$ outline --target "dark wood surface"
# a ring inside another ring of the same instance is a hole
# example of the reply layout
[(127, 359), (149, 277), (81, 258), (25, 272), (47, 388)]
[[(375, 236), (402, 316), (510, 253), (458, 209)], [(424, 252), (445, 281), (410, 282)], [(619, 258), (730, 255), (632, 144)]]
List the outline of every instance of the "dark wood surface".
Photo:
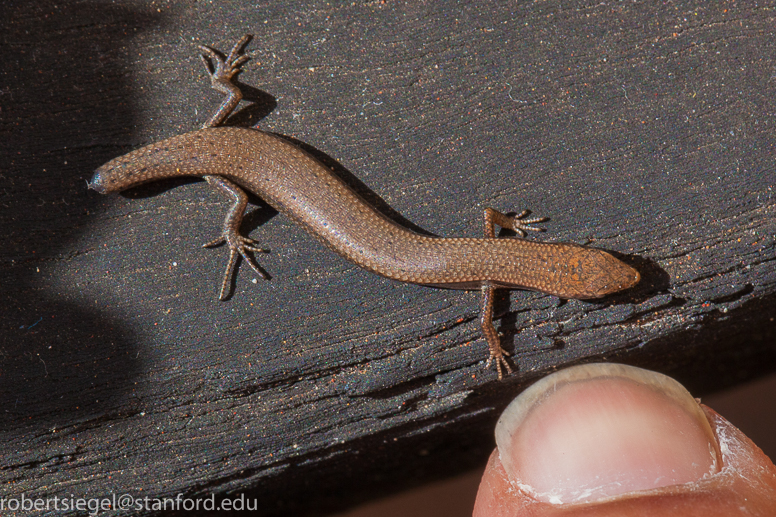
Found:
[[(355, 3), (133, 2), (53, 2), (12, 2), (3, 9), (0, 103), (0, 329), (0, 398), (2, 413), (1, 497), (210, 496), (244, 495), (261, 500), (261, 515), (322, 512), (484, 464), (497, 415), (521, 389), (552, 370), (586, 361), (620, 361), (672, 374), (699, 395), (776, 370), (776, 153), (775, 5), (751, 2), (593, 3), (584, 2), (434, 3), (359, 2)], [(255, 34), (242, 80), (254, 102), (236, 118), (296, 139), (339, 165), (341, 172), (412, 223), (441, 236), (480, 236), (484, 207), (516, 212), (526, 207), (551, 219), (540, 239), (587, 243), (623, 254), (645, 277), (638, 290), (599, 302), (564, 301), (537, 293), (507, 292), (498, 301), (499, 326), (517, 372), (502, 383), (483, 365), (488, 351), (478, 329), (478, 294), (399, 284), (369, 274), (335, 256), (286, 219), (260, 207), (248, 218), (248, 229), (273, 251), (259, 259), (273, 279), (264, 282), (242, 266), (229, 302), (216, 301), (227, 252), (199, 248), (216, 235), (227, 203), (202, 182), (177, 182), (108, 198), (85, 189), (93, 168), (136, 147), (199, 127), (220, 102), (205, 77), (195, 43), (226, 49), (244, 33)]]

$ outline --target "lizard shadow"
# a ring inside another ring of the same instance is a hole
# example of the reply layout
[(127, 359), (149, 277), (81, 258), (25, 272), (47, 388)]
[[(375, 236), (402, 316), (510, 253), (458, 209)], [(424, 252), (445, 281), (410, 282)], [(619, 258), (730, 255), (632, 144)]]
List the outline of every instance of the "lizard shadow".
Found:
[[(305, 151), (331, 170), (334, 174), (379, 212), (393, 222), (421, 235), (437, 236), (413, 223), (393, 208), (371, 189), (335, 159), (322, 151), (293, 137), (277, 133), (270, 133), (285, 140)], [(252, 103), (237, 111), (228, 118), (224, 125), (242, 127), (259, 130), (258, 123), (269, 115), (277, 106), (277, 99), (268, 93), (243, 83), (237, 82), (243, 93), (243, 100)], [(246, 190), (249, 199), (255, 208), (247, 210), (241, 222), (241, 233), (246, 236), (276, 216), (279, 212), (259, 196)], [(202, 181), (201, 178), (191, 177), (161, 179), (128, 189), (119, 194), (130, 199), (154, 197), (176, 187)], [(231, 298), (235, 288), (242, 258), (238, 256), (237, 274), (230, 275), (226, 299)], [(271, 279), (273, 275), (259, 266), (266, 279)]]
[[(273, 132), (272, 134), (289, 142), (305, 151), (331, 170), (334, 174), (384, 216), (396, 223), (421, 235), (436, 236), (406, 218), (392, 207), (357, 177), (331, 156), (320, 150), (295, 138), (282, 134)], [(273, 96), (261, 90), (238, 82), (239, 87), (244, 91), (243, 100), (253, 103), (241, 109), (228, 118), (225, 125), (243, 127), (260, 130), (256, 125), (277, 107), (277, 101)], [(185, 177), (183, 178), (167, 178), (140, 185), (120, 192), (122, 196), (132, 199), (153, 197), (176, 187), (202, 181), (199, 177)], [(247, 212), (242, 222), (241, 228), (246, 234), (261, 226), (278, 214), (278, 211), (252, 192), (247, 191), (250, 201), (256, 208)]]

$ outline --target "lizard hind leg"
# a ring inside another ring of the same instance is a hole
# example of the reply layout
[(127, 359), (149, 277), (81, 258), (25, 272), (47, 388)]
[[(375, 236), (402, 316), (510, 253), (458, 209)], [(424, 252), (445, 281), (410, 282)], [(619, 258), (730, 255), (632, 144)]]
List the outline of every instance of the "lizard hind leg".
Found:
[(244, 191), (230, 181), (218, 176), (204, 176), (208, 183), (232, 199), (233, 203), (226, 215), (220, 237), (202, 246), (208, 248), (226, 244), (230, 252), (227, 267), (223, 279), (219, 295), (219, 299), (223, 301), (227, 298), (229, 284), (235, 273), (238, 257), (242, 257), (258, 275), (265, 279), (269, 279), (269, 275), (260, 267), (249, 253), (267, 253), (268, 250), (259, 247), (257, 241), (242, 235), (239, 230), (247, 204), (247, 196)]
[(245, 35), (235, 44), (227, 57), (212, 47), (202, 45), (198, 46), (202, 52), (201, 57), (210, 77), (212, 88), (227, 95), (219, 108), (203, 126), (203, 128), (215, 127), (221, 125), (234, 110), (242, 99), (243, 95), (239, 87), (233, 83), (233, 79), (241, 70), (242, 65), (249, 60), (249, 56), (243, 54), (244, 48), (252, 39), (252, 35)]
[[(250, 253), (268, 252), (258, 246), (256, 241), (241, 234), (239, 230), (247, 204), (248, 198), (241, 188), (221, 176), (207, 175), (203, 178), (213, 187), (232, 199), (233, 203), (227, 213), (222, 229), (222, 236), (204, 245), (204, 247), (214, 247), (225, 243), (228, 247), (230, 254), (220, 290), (219, 299), (224, 301), (228, 295), (230, 280), (234, 278), (238, 260), (241, 256), (260, 277), (268, 279), (268, 275), (254, 260)], [(245, 35), (235, 44), (226, 56), (214, 48), (202, 45), (198, 48), (203, 52), (200, 56), (210, 77), (212, 88), (226, 95), (221, 105), (202, 128), (212, 128), (223, 124), (243, 98), (242, 90), (233, 82), (240, 69), (250, 58), (242, 53), (253, 36)]]

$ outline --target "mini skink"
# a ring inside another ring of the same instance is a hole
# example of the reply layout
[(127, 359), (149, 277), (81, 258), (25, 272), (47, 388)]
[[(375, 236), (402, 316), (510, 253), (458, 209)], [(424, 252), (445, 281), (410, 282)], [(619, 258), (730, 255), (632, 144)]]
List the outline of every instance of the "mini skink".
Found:
[(248, 58), (242, 53), (251, 36), (244, 36), (226, 57), (210, 47), (200, 46), (214, 88), (226, 94), (224, 102), (202, 129), (154, 143), (108, 162), (95, 171), (89, 186), (100, 193), (111, 193), (163, 178), (199, 175), (234, 200), (224, 222), (222, 236), (205, 246), (227, 243), (230, 255), (219, 298), (224, 299), (239, 255), (243, 257), (260, 276), (267, 276), (252, 259), (251, 252), (263, 251), (254, 240), (240, 235), (239, 229), (247, 203), (247, 189), (293, 220), (333, 251), (362, 268), (390, 279), (436, 287), (482, 291), (481, 328), (490, 350), (489, 366), (494, 359), (500, 380), (503, 367), (512, 372), (492, 321), (494, 290), (499, 288), (536, 290), (563, 298), (587, 299), (597, 298), (629, 288), (639, 282), (639, 273), (606, 251), (569, 243), (540, 243), (513, 237), (496, 238), (495, 225), (516, 231), (523, 237), (526, 230), (539, 230), (531, 225), (544, 219), (525, 219), (527, 212), (511, 217), (487, 207), (484, 216), (484, 238), (444, 238), (420, 234), (397, 224), (370, 205), (327, 167), (309, 154), (284, 138), (252, 128), (220, 127), (242, 98), (241, 90), (231, 81)]

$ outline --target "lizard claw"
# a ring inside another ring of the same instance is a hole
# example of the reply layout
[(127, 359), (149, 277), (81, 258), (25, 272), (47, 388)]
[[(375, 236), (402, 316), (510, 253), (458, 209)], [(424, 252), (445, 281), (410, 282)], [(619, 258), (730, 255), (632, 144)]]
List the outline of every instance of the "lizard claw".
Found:
[(502, 380), (503, 376), (502, 371), (502, 366), (506, 369), (508, 374), (511, 374), (513, 371), (505, 356), (511, 355), (502, 348), (499, 347), (498, 353), (491, 351), (490, 356), (486, 364), (486, 369), (490, 367), (492, 361), (495, 359), (496, 368), (498, 373), (498, 380)]
[(241, 66), (250, 59), (247, 55), (240, 55), (244, 48), (251, 39), (252, 35), (245, 35), (233, 47), (228, 56), (225, 57), (222, 53), (210, 47), (202, 45), (197, 46), (203, 53), (200, 57), (205, 65), (211, 78), (212, 83), (230, 81), (241, 70)]
[(258, 242), (253, 239), (245, 237), (230, 229), (225, 231), (222, 236), (214, 240), (203, 245), (203, 247), (210, 248), (225, 244), (229, 247), (230, 253), (226, 269), (219, 294), (219, 299), (223, 301), (227, 298), (228, 285), (231, 279), (234, 275), (238, 257), (242, 257), (258, 275), (265, 279), (269, 279), (269, 275), (260, 267), (251, 254), (252, 253), (268, 253), (269, 250), (258, 247)]
[(215, 127), (223, 124), (244, 97), (239, 87), (232, 82), (233, 78), (241, 71), (241, 66), (250, 58), (242, 53), (245, 46), (251, 39), (252, 35), (245, 35), (237, 42), (226, 57), (220, 52), (208, 46), (200, 45), (199, 49), (203, 52), (200, 56), (207, 70), (211, 83), (212, 88), (226, 95), (226, 97), (218, 109), (203, 126), (203, 128)]
[(525, 237), (527, 231), (543, 232), (546, 229), (530, 226), (535, 223), (544, 222), (549, 219), (546, 217), (536, 217), (528, 219), (524, 218), (531, 214), (530, 210), (524, 210), (519, 214), (510, 217), (512, 224), (511, 229), (521, 235), (521, 237)]

